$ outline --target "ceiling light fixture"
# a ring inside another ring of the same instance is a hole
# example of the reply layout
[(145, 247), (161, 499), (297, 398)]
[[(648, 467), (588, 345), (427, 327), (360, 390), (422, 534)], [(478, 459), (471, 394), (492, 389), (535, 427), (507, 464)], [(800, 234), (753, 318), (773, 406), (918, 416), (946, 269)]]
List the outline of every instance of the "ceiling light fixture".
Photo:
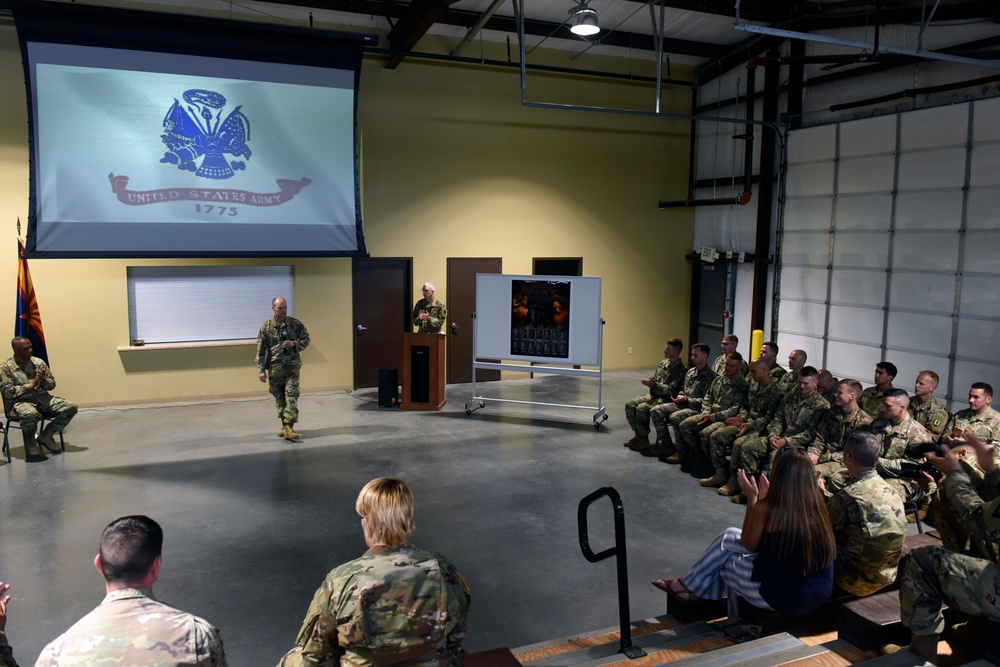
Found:
[(594, 10), (589, 8), (589, 0), (576, 0), (577, 6), (569, 10), (570, 18), (570, 31), (577, 35), (584, 37), (589, 37), (595, 35), (600, 32), (597, 14)]

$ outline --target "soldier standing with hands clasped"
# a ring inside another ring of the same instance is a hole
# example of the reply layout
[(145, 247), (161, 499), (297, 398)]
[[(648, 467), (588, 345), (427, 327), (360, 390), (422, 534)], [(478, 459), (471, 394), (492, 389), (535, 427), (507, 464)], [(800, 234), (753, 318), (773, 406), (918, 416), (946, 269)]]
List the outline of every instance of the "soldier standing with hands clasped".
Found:
[(274, 317), (263, 323), (258, 334), (256, 359), (259, 381), (268, 383), (270, 392), (275, 399), (278, 416), (283, 425), (278, 435), (288, 440), (301, 437), (293, 428), (298, 419), (297, 401), (300, 395), (299, 377), (301, 366), (300, 352), (310, 344), (308, 331), (300, 321), (287, 315), (287, 304), (284, 298), (276, 297), (271, 301)]

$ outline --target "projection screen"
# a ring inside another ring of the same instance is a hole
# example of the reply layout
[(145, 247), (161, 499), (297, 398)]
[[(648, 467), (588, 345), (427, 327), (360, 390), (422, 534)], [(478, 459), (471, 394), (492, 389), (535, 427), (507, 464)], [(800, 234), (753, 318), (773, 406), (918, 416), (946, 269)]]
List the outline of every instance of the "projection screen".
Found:
[(27, 252), (30, 257), (126, 257), (365, 256), (358, 183), (356, 100), (363, 45), (375, 42), (370, 36), (49, 3), (34, 2), (15, 6), (15, 17), (25, 65), (29, 110), (31, 179)]

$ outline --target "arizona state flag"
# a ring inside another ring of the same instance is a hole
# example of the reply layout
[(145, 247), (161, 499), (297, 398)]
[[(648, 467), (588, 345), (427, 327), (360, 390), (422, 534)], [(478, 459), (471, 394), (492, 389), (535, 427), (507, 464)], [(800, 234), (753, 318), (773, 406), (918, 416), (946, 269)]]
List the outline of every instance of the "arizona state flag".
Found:
[(31, 341), (33, 350), (32, 355), (41, 358), (48, 366), (48, 358), (39, 310), (26, 258), (24, 256), (24, 249), (19, 239), (18, 244), (18, 273), (15, 330), (15, 336), (22, 336), (27, 338)]

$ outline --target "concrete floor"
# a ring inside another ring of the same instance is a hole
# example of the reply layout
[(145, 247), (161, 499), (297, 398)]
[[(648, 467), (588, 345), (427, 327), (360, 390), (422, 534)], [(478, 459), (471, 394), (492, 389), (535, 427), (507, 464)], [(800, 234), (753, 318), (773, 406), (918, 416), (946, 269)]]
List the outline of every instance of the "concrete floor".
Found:
[[(21, 665), (31, 665), (43, 646), (101, 601), (104, 585), (92, 565), (102, 527), (118, 516), (143, 512), (159, 521), (165, 530), (164, 567), (155, 590), (159, 599), (206, 618), (222, 629), (231, 666), (272, 666), (292, 644), (313, 593), (329, 570), (366, 550), (353, 504), (362, 484), (377, 476), (401, 476), (416, 495), (416, 545), (445, 553), (467, 577), (473, 596), (466, 647), (471, 650), (523, 645), (618, 624), (614, 558), (592, 565), (581, 556), (576, 520), (578, 500), (602, 486), (616, 487), (625, 502), (632, 616), (636, 619), (664, 613), (666, 598), (647, 583), (650, 578), (680, 575), (719, 531), (742, 520), (743, 508), (703, 488), (677, 468), (632, 453), (620, 444), (631, 435), (624, 420), (623, 402), (641, 392), (643, 372), (605, 375), (603, 398), (611, 419), (596, 433), (589, 411), (493, 403), (470, 417), (463, 410), (471, 395), (471, 385), (450, 385), (445, 409), (429, 413), (377, 409), (375, 390), (303, 396), (299, 444), (279, 440), (270, 397), (192, 405), (83, 410), (66, 432), (67, 453), (40, 464), (25, 464), (20, 435), (12, 430), (14, 462), (0, 467), (0, 579), (13, 584), (8, 634)], [(597, 381), (559, 376), (479, 385), (483, 395), (541, 402), (596, 404)], [(591, 508), (591, 544), (595, 552), (614, 544), (611, 503), (601, 500)]]

